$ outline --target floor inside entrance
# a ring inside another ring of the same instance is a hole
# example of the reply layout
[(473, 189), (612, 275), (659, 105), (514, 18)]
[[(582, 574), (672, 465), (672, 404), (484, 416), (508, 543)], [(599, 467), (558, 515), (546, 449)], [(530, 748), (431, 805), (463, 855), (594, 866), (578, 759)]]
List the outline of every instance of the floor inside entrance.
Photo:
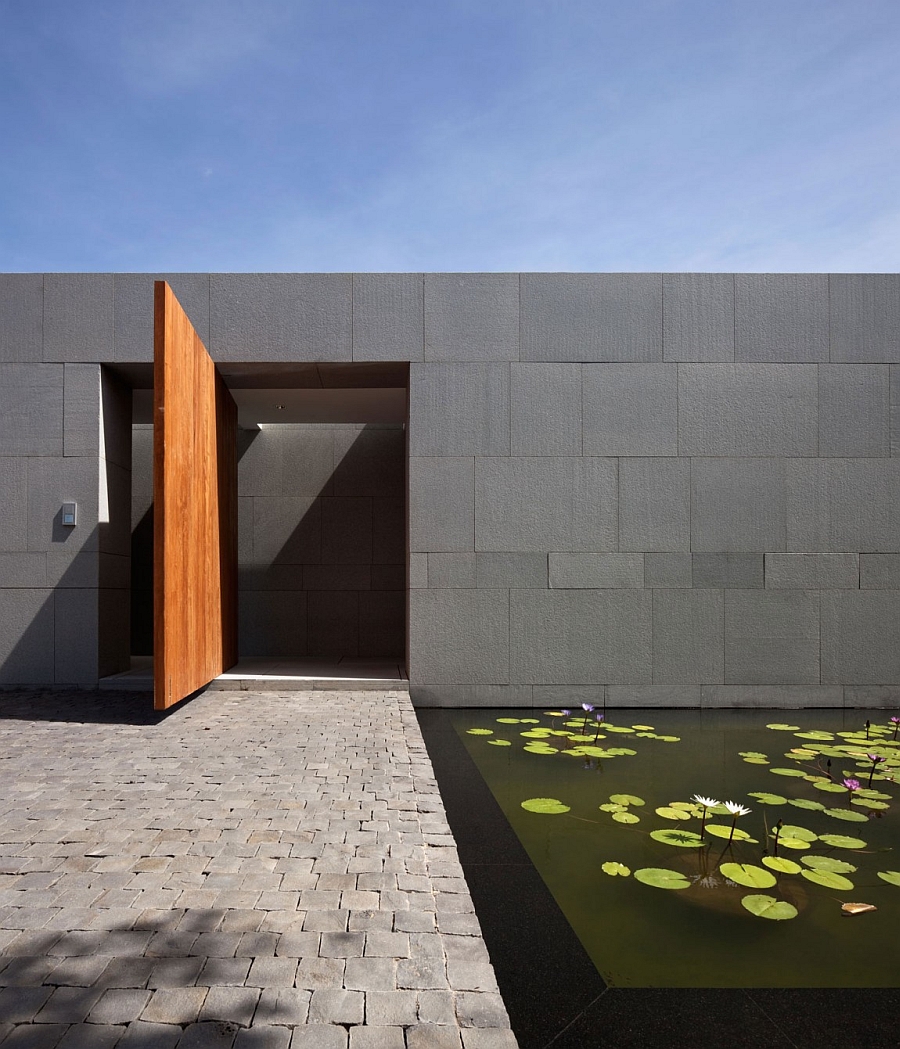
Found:
[[(395, 689), (408, 690), (408, 681), (404, 665), (396, 659), (325, 658), (245, 657), (206, 687), (216, 690), (271, 691), (347, 688), (355, 689)], [(152, 657), (132, 657), (131, 670), (101, 679), (99, 687), (104, 690), (151, 691), (153, 686)]]

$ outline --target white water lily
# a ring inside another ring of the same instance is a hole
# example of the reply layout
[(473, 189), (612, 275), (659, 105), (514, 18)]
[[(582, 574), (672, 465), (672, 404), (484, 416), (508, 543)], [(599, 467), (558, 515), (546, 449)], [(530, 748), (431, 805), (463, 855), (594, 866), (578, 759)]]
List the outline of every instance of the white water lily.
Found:
[(714, 799), (705, 797), (698, 794), (693, 795), (691, 800), (700, 805), (706, 808), (716, 807), (720, 803)]
[(750, 813), (752, 810), (737, 803), (729, 801), (723, 803), (728, 812), (734, 816), (742, 816)]

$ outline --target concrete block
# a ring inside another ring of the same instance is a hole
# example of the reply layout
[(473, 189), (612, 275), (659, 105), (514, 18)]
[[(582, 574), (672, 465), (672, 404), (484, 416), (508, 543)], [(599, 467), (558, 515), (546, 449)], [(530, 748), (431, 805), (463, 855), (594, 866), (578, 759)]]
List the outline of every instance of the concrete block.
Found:
[(764, 586), (764, 555), (760, 553), (697, 553), (692, 555), (692, 586), (699, 588), (760, 588)]
[[(334, 450), (333, 430), (315, 426), (280, 430), (281, 460), (280, 478), (281, 494), (287, 496), (327, 496), (335, 494), (347, 495), (352, 494), (361, 496), (372, 494), (364, 491), (337, 491), (335, 474), (339, 462)], [(344, 489), (350, 488), (354, 466), (360, 459), (351, 450), (341, 464), (344, 468)], [(263, 431), (268, 441), (271, 430)]]
[(725, 682), (731, 684), (798, 684), (819, 682), (819, 615), (818, 592), (798, 591), (733, 590), (725, 592)]
[(863, 365), (823, 364), (818, 367), (819, 423), (819, 456), (887, 456), (891, 454), (890, 429), (890, 378), (888, 365)]
[(735, 274), (735, 360), (739, 362), (782, 363), (824, 362), (829, 360), (829, 321), (828, 276), (823, 274)]
[(19, 457), (0, 457), (0, 491), (4, 492), (4, 497), (0, 502), (0, 548), (5, 552), (25, 552), (28, 548), (27, 485), (27, 460)]
[[(99, 546), (98, 511), (98, 490), (99, 472), (98, 459), (90, 457), (38, 457), (28, 459), (26, 463), (28, 491), (27, 498), (28, 549), (38, 551), (54, 549), (57, 557), (64, 561), (66, 552), (72, 558), (82, 550), (97, 550)], [(77, 502), (77, 525), (73, 527), (62, 526), (62, 503), (71, 501)]]
[[(679, 684), (674, 685), (665, 684), (661, 685), (607, 685), (607, 710), (612, 711), (616, 708), (699, 708), (701, 703), (701, 685)], [(611, 718), (616, 715), (610, 713)]]
[(817, 454), (817, 368), (812, 365), (742, 364), (685, 364), (678, 367), (678, 450), (681, 455), (704, 456), (813, 456)]
[(900, 681), (900, 591), (884, 590), (838, 590), (821, 592), (821, 654), (823, 683), (854, 685), (893, 685)]
[(425, 360), (430, 361), (511, 361), (519, 358), (519, 278), (517, 274), (488, 273), (425, 274)]
[[(45, 562), (45, 585), (51, 587), (74, 588), (81, 589), (100, 586), (100, 553), (96, 550), (88, 550), (72, 553), (65, 544), (52, 544), (46, 553), (33, 555), (43, 557)], [(130, 558), (111, 555), (129, 565)], [(130, 586), (130, 571), (124, 586)]]
[(678, 450), (678, 405), (677, 366), (665, 364), (592, 364), (583, 366), (583, 446), (585, 455), (657, 456), (676, 455)]
[(890, 409), (890, 451), (892, 456), (900, 456), (900, 405), (892, 405)]
[(657, 361), (662, 360), (662, 279), (660, 274), (621, 273), (535, 273), (521, 275), (521, 360), (556, 362), (604, 362)]
[(509, 613), (507, 592), (502, 590), (459, 590), (410, 590), (410, 681), (419, 684), (504, 684), (509, 682)]
[(863, 589), (875, 589), (900, 590), (900, 554), (888, 553), (859, 554), (859, 569), (858, 586)]
[(558, 553), (550, 552), (549, 557), (549, 584), (551, 588), (564, 589), (639, 588), (643, 587), (644, 564), (642, 553)]
[(650, 588), (690, 588), (692, 584), (692, 554), (685, 552), (649, 552), (644, 555), (644, 586)]
[[(323, 500), (308, 498), (273, 497), (252, 499), (252, 560), (259, 564), (292, 564), (319, 563), (322, 559), (323, 537)], [(331, 540), (332, 548), (343, 533), (339, 532)], [(371, 549), (371, 524), (369, 524), (368, 541)]]
[(510, 448), (509, 395), (509, 365), (484, 363), (425, 363), (410, 365), (410, 412), (409, 437), (410, 455), (508, 455)]
[(358, 455), (352, 448), (336, 465), (331, 483), (333, 494), (337, 496), (358, 496), (402, 498), (405, 494), (406, 484), (405, 472), (406, 466), (404, 457), (395, 455), (379, 457)]
[(651, 592), (635, 590), (535, 590), (510, 590), (510, 673), (513, 680), (540, 684), (651, 683)]
[(372, 500), (368, 498), (328, 498), (320, 500), (322, 517), (322, 558), (325, 563), (366, 564), (372, 562)]
[(734, 277), (730, 274), (706, 273), (668, 273), (663, 275), (663, 357), (665, 361), (707, 362), (720, 361), (729, 362), (734, 360)]
[(855, 553), (766, 553), (765, 558), (765, 585), (767, 589), (821, 589), (858, 588), (860, 584), (860, 556)]
[(617, 545), (617, 472), (615, 459), (587, 457), (482, 458), (475, 461), (475, 541), (477, 550), (510, 551), (562, 550), (573, 551), (613, 551)]
[(830, 294), (831, 360), (835, 362), (900, 362), (900, 274), (832, 274), (829, 278)]
[[(784, 551), (786, 544), (786, 526), (785, 459), (722, 458), (718, 459), (693, 459), (691, 465), (692, 500), (691, 549), (695, 551)], [(808, 460), (793, 460), (804, 464)]]
[(582, 455), (582, 385), (581, 366), (576, 364), (513, 363), (510, 368), (510, 447), (512, 455)]
[(64, 411), (63, 368), (59, 365), (33, 364), (0, 364), (0, 456), (53, 456), (63, 454), (63, 425)]
[[(244, 562), (239, 559), (238, 570), (238, 584), (240, 589), (255, 590), (349, 589), (359, 589), (356, 583), (364, 581), (358, 576), (363, 576), (366, 583), (370, 580), (369, 566), (333, 566), (278, 564), (255, 564), (251, 562)], [(317, 585), (321, 580), (311, 573), (318, 575), (319, 568), (325, 574), (332, 574), (335, 584), (344, 584), (326, 587)], [(306, 586), (307, 582), (312, 582), (313, 586)], [(355, 576), (358, 578), (345, 578), (348, 576)]]
[[(349, 453), (362, 458), (404, 458), (406, 449), (405, 430), (403, 424), (371, 424), (337, 425), (329, 427), (333, 434), (335, 454), (335, 460), (339, 461)], [(313, 429), (323, 429), (320, 425)]]
[(0, 316), (4, 317), (0, 331), (0, 362), (37, 362), (42, 360), (43, 338), (43, 274), (0, 274)]
[(131, 592), (127, 589), (102, 588), (97, 591), (98, 639), (97, 666), (97, 676), (100, 677), (129, 670), (131, 665)]
[(99, 610), (97, 589), (58, 589), (54, 596), (54, 679), (57, 683), (95, 687), (98, 679), (99, 633)]
[(427, 553), (413, 553), (409, 555), (409, 587), (417, 589), (427, 589), (428, 585), (428, 557)]
[(262, 591), (242, 590), (238, 594), (239, 651), (240, 657), (259, 656), (276, 656), (295, 657), (307, 655), (307, 595), (301, 591)]
[(273, 274), (211, 274), (210, 279), (210, 353), (216, 361), (275, 362), (308, 361), (337, 362), (351, 360), (351, 278), (349, 274), (327, 273)]
[(47, 582), (47, 573), (46, 554), (37, 552), (12, 552), (10, 553), (0, 553), (0, 588), (24, 588), (28, 589), (41, 588), (54, 585)]
[(43, 360), (47, 362), (104, 362), (114, 360), (114, 274), (84, 273), (60, 273), (44, 275), (44, 329)]
[(130, 484), (130, 470), (126, 470), (107, 459), (101, 459), (98, 464), (99, 482), (98, 521), (99, 526), (98, 545), (103, 552), (129, 556), (131, 551)]
[(690, 549), (690, 506), (691, 490), (690, 463), (688, 459), (635, 457), (621, 459), (619, 465), (619, 546), (621, 550), (671, 552)]
[(572, 709), (579, 708), (584, 703), (590, 704), (600, 709), (605, 706), (607, 689), (603, 684), (580, 685), (552, 685), (543, 684), (532, 686), (532, 701), (535, 708), (554, 709)]
[(475, 588), (476, 582), (475, 552), (461, 553), (434, 553), (428, 554), (428, 586), (432, 588)]
[(701, 689), (701, 709), (745, 708), (776, 709), (789, 709), (839, 707), (843, 706), (843, 689), (839, 687), (808, 684), (755, 685), (751, 684), (704, 685)]
[(424, 355), (424, 275), (411, 273), (372, 273), (353, 275), (353, 361), (423, 361)]
[[(302, 566), (302, 589), (311, 590), (371, 590), (371, 564), (323, 564)], [(280, 589), (291, 589), (286, 585), (282, 585)], [(284, 566), (291, 569), (297, 566)], [(276, 579), (280, 573), (276, 572)]]
[(358, 655), (362, 657), (394, 657), (400, 659), (404, 657), (406, 646), (406, 594), (403, 590), (385, 591), (372, 590), (359, 592), (359, 632)]
[(167, 281), (205, 346), (209, 346), (210, 275), (201, 273), (121, 273), (114, 276), (115, 341), (115, 360), (121, 362), (151, 362), (153, 358), (154, 304), (154, 284), (157, 279)]
[[(117, 375), (107, 367), (100, 367), (100, 453), (102, 457), (131, 472), (132, 468), (133, 403), (132, 389)], [(65, 365), (67, 370), (78, 365)], [(67, 448), (65, 455), (71, 454)]]
[(409, 461), (409, 523), (410, 549), (414, 552), (451, 552), (472, 550), (474, 546), (475, 524), (474, 459), (470, 457), (411, 457)]
[(312, 591), (307, 594), (307, 649), (311, 656), (359, 656), (359, 595), (355, 592), (322, 592)]
[(476, 578), (476, 585), (480, 588), (546, 588), (548, 584), (548, 559), (546, 553), (480, 551), (475, 554)]
[[(803, 552), (840, 551), (894, 552), (900, 549), (900, 516), (896, 513), (900, 500), (900, 459), (819, 459), (815, 460), (790, 460), (786, 462), (787, 486), (787, 550)], [(757, 548), (780, 549), (766, 543)]]
[[(306, 482), (306, 490), (301, 492), (285, 491), (282, 475), (285, 439), (281, 428), (266, 428), (254, 431), (238, 430), (238, 497), (294, 495), (314, 496), (320, 494), (321, 488), (316, 491), (309, 491), (315, 484)], [(323, 486), (329, 484), (333, 468), (333, 453), (331, 436), (329, 432), (321, 436), (327, 448), (327, 475), (322, 482)]]
[(51, 684), (54, 680), (54, 594), (51, 589), (0, 589), (0, 684), (28, 685)]
[(406, 540), (407, 516), (405, 499), (376, 498), (372, 500), (373, 527), (372, 532), (372, 558), (373, 564), (401, 565), (405, 562), (407, 549)]
[(723, 599), (720, 591), (675, 589), (671, 590), (657, 590), (653, 592), (653, 683), (662, 685), (716, 683), (723, 682)]
[(900, 707), (900, 686), (883, 686), (865, 685), (863, 686), (847, 686), (843, 688), (845, 708), (882, 709), (893, 711)]

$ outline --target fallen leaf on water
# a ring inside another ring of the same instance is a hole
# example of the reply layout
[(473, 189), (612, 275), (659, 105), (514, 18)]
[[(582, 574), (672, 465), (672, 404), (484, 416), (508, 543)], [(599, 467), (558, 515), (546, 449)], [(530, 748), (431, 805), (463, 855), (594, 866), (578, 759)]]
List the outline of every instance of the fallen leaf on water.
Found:
[(867, 903), (851, 902), (844, 902), (841, 909), (844, 914), (850, 916), (876, 910), (876, 906)]

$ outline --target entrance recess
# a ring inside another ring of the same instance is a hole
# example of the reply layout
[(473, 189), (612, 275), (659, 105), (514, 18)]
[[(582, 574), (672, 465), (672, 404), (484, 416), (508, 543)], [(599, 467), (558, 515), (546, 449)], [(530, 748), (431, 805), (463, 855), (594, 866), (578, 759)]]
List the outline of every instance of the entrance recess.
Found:
[(170, 707), (218, 676), (237, 662), (237, 512), (236, 405), (201, 340), (168, 284), (157, 280), (154, 291), (154, 405), (153, 489), (154, 499), (154, 708), (160, 710)]

